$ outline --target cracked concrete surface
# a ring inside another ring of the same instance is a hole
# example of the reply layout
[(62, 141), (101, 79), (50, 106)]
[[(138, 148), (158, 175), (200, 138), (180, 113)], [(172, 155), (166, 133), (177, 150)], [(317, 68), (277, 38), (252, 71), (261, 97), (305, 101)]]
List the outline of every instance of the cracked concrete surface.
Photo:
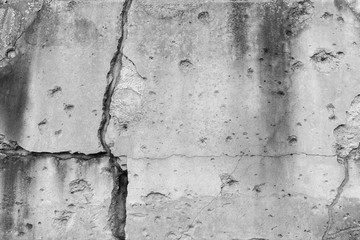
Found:
[(194, 240), (335, 239), (360, 239), (359, 151), (360, 137), (359, 26), (360, 1), (354, 0), (332, 0), (322, 1), (300, 0), (239, 1), (111, 0), (99, 1), (77, 0), (50, 1), (0, 0), (1, 31), (0, 36), (0, 239), (105, 239), (150, 240), (167, 239)]

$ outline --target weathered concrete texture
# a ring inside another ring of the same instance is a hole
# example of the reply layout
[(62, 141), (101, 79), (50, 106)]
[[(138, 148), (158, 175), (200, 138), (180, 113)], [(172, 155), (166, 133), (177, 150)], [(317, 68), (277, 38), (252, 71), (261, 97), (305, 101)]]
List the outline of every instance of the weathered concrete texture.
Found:
[[(335, 196), (337, 188), (343, 180), (343, 169), (337, 162), (335, 157), (326, 158), (302, 155), (277, 158), (255, 157), (229, 158), (193, 158), (173, 157), (168, 159), (143, 161), (135, 160), (129, 162), (130, 176), (127, 227), (128, 239), (250, 239), (254, 238), (275, 239), (321, 239), (326, 227), (328, 219), (327, 207)], [(337, 223), (342, 224), (341, 218)], [(356, 204), (351, 207), (356, 208)]]
[[(107, 1), (22, 1), (10, 0), (1, 5), (2, 20), (1, 54), (4, 59), (0, 71), (1, 80), (0, 91), (1, 98), (0, 107), (0, 132), (29, 151), (48, 152), (59, 152), (64, 151), (90, 153), (95, 153), (103, 150), (97, 135), (102, 115), (102, 106), (106, 82), (106, 76), (110, 67), (110, 62), (116, 49), (119, 32), (119, 25), (118, 18), (121, 12), (123, 2), (119, 0)], [(26, 18), (30, 11), (32, 18)]]
[(34, 1), (7, 0), (0, 3), (1, 32), (0, 38), (0, 206), (1, 239), (124, 239), (125, 231), (127, 240), (190, 239), (202, 240), (295, 239), (360, 239), (360, 191), (359, 187), (360, 127), (360, 49), (360, 0), (328, 0), (324, 1), (298, 0), (248, 1), (204, 0), (120, 0), (94, 1), (90, 0)]
[(7, 157), (0, 154), (0, 177), (1, 181), (0, 192), (0, 239), (7, 239), (113, 239), (108, 224), (108, 210), (110, 205), (112, 186), (112, 178), (108, 158), (90, 160), (86, 161), (71, 159), (64, 161), (53, 158), (41, 158), (17, 156)]
[[(111, 118), (106, 137), (114, 155), (127, 155), (129, 176), (128, 214), (126, 229), (128, 239), (332, 239), (337, 231), (357, 226), (357, 215), (351, 216), (352, 225), (339, 216), (358, 207), (358, 192), (349, 182), (359, 180), (356, 174), (352, 174), (352, 181), (348, 177), (348, 166), (355, 168), (354, 159), (350, 160), (348, 154), (358, 147), (358, 116), (353, 117), (360, 88), (359, 75), (359, 14), (357, 1), (277, 1), (191, 2), (143, 0), (134, 2), (128, 14), (128, 33), (123, 51), (123, 66), (119, 83), (112, 98)], [(354, 231), (348, 230), (342, 239), (356, 239)], [(348, 196), (343, 195), (348, 187), (352, 193)], [(337, 210), (344, 205), (346, 210)]]
[(317, 2), (303, 1), (264, 3), (229, 3), (179, 4), (154, 1), (136, 1), (129, 14), (129, 32), (124, 49), (128, 62), (124, 64), (121, 82), (115, 91), (112, 108), (112, 118), (107, 137), (116, 156), (123, 154), (137, 158), (165, 157), (174, 154), (195, 155), (237, 155), (246, 150), (254, 154), (269, 155), (302, 152), (317, 154), (334, 155), (332, 130), (344, 121), (346, 111), (353, 98), (358, 94), (359, 82), (357, 78), (359, 57), (357, 29), (354, 25), (357, 19), (349, 9), (338, 10), (332, 1)]
[(130, 175), (127, 222), (127, 232), (129, 240), (138, 239), (248, 239), (254, 238), (275, 239), (321, 239), (328, 219), (327, 206), (335, 196), (337, 188), (343, 179), (343, 171), (337, 162), (335, 157), (328, 158), (302, 155), (296, 155), (279, 158), (259, 157), (243, 157), (235, 158), (229, 157), (213, 158), (209, 157), (195, 158), (173, 157), (168, 159), (143, 161), (139, 160), (129, 161)]

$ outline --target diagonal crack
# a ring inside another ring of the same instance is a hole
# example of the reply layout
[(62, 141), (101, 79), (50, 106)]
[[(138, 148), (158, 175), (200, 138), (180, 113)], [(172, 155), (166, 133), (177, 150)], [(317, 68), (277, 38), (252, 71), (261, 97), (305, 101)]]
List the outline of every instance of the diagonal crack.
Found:
[(127, 35), (127, 27), (128, 13), (131, 6), (132, 0), (126, 0), (123, 5), (121, 16), (121, 30), (120, 37), (118, 41), (117, 50), (114, 55), (110, 63), (110, 69), (107, 75), (107, 80), (108, 84), (106, 88), (103, 100), (103, 113), (102, 120), (98, 132), (100, 142), (105, 151), (111, 156), (112, 156), (111, 150), (106, 142), (106, 137), (105, 137), (108, 125), (109, 125), (111, 117), (110, 110), (111, 103), (113, 94), (121, 76), (121, 69), (123, 65), (123, 59), (124, 55), (123, 53), (124, 43), (126, 39)]
[(111, 203), (109, 209), (109, 224), (114, 237), (119, 240), (125, 240), (126, 209), (126, 203), (128, 180), (128, 175), (127, 171), (122, 169), (118, 162), (118, 158), (113, 155), (109, 146), (106, 141), (106, 133), (110, 122), (111, 116), (110, 112), (112, 97), (121, 77), (121, 70), (123, 66), (123, 58), (125, 57), (123, 51), (125, 41), (127, 37), (127, 32), (128, 14), (133, 0), (125, 0), (121, 14), (121, 30), (120, 37), (118, 41), (117, 49), (110, 63), (110, 69), (107, 75), (107, 85), (103, 100), (103, 111), (102, 120), (98, 132), (98, 137), (103, 148), (110, 157), (110, 161), (113, 178), (113, 187), (111, 199)]
[(334, 207), (338, 202), (345, 187), (349, 180), (349, 158), (348, 160), (350, 153), (344, 160), (343, 165), (344, 163), (344, 178), (343, 180), (337, 189), (337, 193), (335, 197), (331, 203), (328, 207), (328, 216), (329, 218), (327, 222), (327, 226), (325, 231), (322, 237), (322, 240), (332, 239), (333, 238), (333, 234), (329, 234), (330, 231), (334, 223), (334, 219), (335, 211)]

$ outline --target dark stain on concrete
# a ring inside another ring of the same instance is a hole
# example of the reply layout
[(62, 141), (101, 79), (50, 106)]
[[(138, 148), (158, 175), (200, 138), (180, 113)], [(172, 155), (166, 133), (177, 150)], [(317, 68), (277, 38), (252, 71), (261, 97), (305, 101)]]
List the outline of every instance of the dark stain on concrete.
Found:
[(38, 11), (36, 16), (33, 22), (29, 26), (26, 31), (24, 38), (25, 42), (30, 45), (37, 45), (43, 48), (52, 46), (57, 44), (57, 34), (60, 22), (59, 18), (58, 13), (54, 12), (51, 7), (49, 3), (44, 3), (40, 11)]
[(290, 120), (292, 118), (291, 113), (290, 104), (292, 99), (291, 92), (292, 83), (291, 79), (292, 73), (292, 65), (295, 60), (292, 56), (291, 49), (292, 41), (304, 30), (312, 16), (314, 7), (312, 1), (306, 0), (289, 3), (283, 0), (279, 0), (272, 2), (259, 4), (258, 11), (259, 16), (262, 20), (257, 44), (259, 48), (257, 73), (259, 86), (261, 93), (261, 115), (260, 119), (263, 119), (263, 127), (268, 129), (267, 149), (263, 152), (269, 151), (274, 154), (278, 154), (287, 153), (290, 146), (297, 147), (292, 140), (291, 145), (287, 138), (293, 135)]
[(22, 130), (24, 113), (26, 108), (28, 97), (29, 71), (30, 66), (31, 54), (29, 53), (19, 53), (15, 58), (12, 64), (0, 69), (0, 110), (1, 112), (0, 117), (3, 122), (5, 126), (5, 134), (10, 138), (15, 140), (19, 138), (21, 135)]
[(5, 128), (4, 131), (8, 138), (14, 140), (18, 141), (22, 134), (24, 119), (24, 114), (26, 110), (28, 101), (28, 90), (30, 82), (30, 71), (31, 63), (35, 49), (34, 45), (38, 45), (42, 47), (51, 42), (47, 33), (54, 30), (43, 26), (43, 22), (48, 22), (48, 16), (50, 12), (48, 4), (44, 4), (41, 10), (37, 12), (37, 14), (33, 21), (23, 32), (22, 36), (18, 40), (16, 45), (14, 48), (17, 55), (10, 60), (8, 65), (0, 69), (0, 119)]
[(232, 11), (228, 20), (234, 36), (234, 43), (236, 51), (236, 55), (238, 59), (245, 55), (249, 49), (250, 48), (248, 42), (248, 23), (250, 15), (249, 16), (248, 10), (253, 4), (254, 3), (235, 2), (230, 3), (232, 7)]
[(90, 42), (95, 40), (95, 41), (99, 38), (99, 34), (95, 24), (92, 22), (86, 19), (82, 18), (83, 19), (76, 19), (75, 22), (75, 38), (78, 42), (83, 43), (85, 43)]
[(259, 9), (262, 20), (260, 35), (258, 38), (258, 45), (260, 50), (258, 66), (259, 87), (261, 92), (261, 119), (264, 119), (264, 125), (269, 131), (269, 136), (267, 146), (271, 148), (272, 152), (279, 153), (286, 150), (287, 144), (287, 139), (290, 134), (289, 125), (289, 102), (290, 96), (288, 91), (290, 86), (290, 77), (289, 79), (290, 65), (289, 38), (286, 33), (287, 31), (285, 18), (287, 9), (287, 5), (282, 1), (278, 1), (274, 3), (265, 3)]
[(36, 28), (37, 21), (37, 17), (24, 32), (23, 37), (19, 39), (16, 48), (17, 55), (10, 59), (8, 65), (0, 69), (0, 118), (5, 128), (5, 133), (9, 139), (18, 140), (20, 137), (23, 129), (24, 113), (26, 109), (28, 98), (29, 76), (32, 55), (33, 55), (34, 48), (25, 43), (23, 40), (29, 36), (35, 34), (30, 30)]
[(2, 239), (9, 239), (10, 235), (17, 231), (19, 235), (23, 235), (25, 230), (24, 228), (26, 221), (29, 216), (29, 210), (27, 201), (28, 199), (28, 193), (32, 178), (29, 175), (33, 160), (32, 158), (16, 157), (7, 157), (0, 161), (0, 167), (3, 171), (3, 178), (1, 179), (3, 191), (2, 194), (2, 200), (0, 214), (0, 226)]

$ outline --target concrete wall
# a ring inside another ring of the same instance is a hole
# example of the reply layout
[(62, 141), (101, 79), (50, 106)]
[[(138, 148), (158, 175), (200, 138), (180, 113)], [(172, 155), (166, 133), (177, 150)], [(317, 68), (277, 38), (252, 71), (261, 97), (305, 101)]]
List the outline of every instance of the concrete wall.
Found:
[(29, 1), (9, 0), (1, 4), (2, 30), (0, 37), (0, 121), (1, 147), (0, 228), (3, 239), (107, 239), (152, 240), (166, 239), (189, 240), (312, 239), (360, 239), (360, 189), (357, 183), (360, 178), (359, 152), (360, 134), (360, 2), (356, 0), (285, 0), (263, 1), (184, 0)]

